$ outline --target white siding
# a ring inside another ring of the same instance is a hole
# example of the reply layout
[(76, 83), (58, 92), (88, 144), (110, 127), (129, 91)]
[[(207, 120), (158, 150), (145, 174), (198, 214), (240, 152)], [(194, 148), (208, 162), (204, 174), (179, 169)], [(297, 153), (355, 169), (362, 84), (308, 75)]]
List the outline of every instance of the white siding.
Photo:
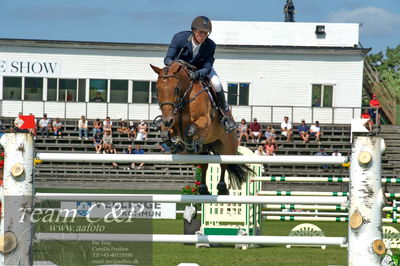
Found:
[[(231, 21), (213, 21), (213, 31), (211, 37), (217, 44), (234, 45), (254, 45), (277, 46), (314, 46), (325, 47), (329, 46), (342, 47), (353, 47), (359, 43), (359, 25), (354, 23), (303, 23), (299, 22), (293, 23), (267, 22)], [(322, 36), (315, 35), (316, 25), (324, 25), (326, 34)]]

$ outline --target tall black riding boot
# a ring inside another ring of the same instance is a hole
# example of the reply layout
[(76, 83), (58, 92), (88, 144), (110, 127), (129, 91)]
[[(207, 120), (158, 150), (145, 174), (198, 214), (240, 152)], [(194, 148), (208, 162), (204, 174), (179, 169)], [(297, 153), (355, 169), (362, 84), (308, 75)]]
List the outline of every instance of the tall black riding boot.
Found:
[(229, 133), (237, 129), (237, 125), (233, 119), (234, 118), (230, 117), (227, 113), (229, 112), (229, 107), (225, 99), (224, 91), (222, 90), (218, 92), (217, 91), (217, 95), (218, 103), (223, 112), (223, 116), (221, 120), (222, 125), (223, 125), (226, 132)]

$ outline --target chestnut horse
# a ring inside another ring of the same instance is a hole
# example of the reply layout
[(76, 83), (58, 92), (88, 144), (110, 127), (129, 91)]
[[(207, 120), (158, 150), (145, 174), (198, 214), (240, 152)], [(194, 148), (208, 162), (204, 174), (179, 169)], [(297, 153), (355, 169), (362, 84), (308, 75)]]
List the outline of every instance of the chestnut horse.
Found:
[[(195, 70), (192, 66), (186, 63), (179, 61), (161, 69), (155, 66), (151, 65), (152, 69), (158, 74), (158, 79), (156, 85), (158, 102), (162, 113), (160, 121), (161, 127), (161, 137), (166, 144), (171, 148), (171, 153), (229, 155), (237, 155), (238, 141), (236, 129), (230, 133), (226, 133), (220, 122), (219, 115), (219, 111), (214, 101), (211, 100), (212, 92), (199, 81), (191, 81), (189, 77), (189, 72)], [(238, 187), (246, 181), (248, 174), (255, 174), (246, 164), (221, 164), (221, 176), (217, 187), (219, 195), (226, 195), (230, 193), (225, 182), (225, 170), (228, 170), (230, 182), (233, 186)], [(202, 168), (201, 183), (199, 187), (199, 193), (205, 195), (210, 194), (206, 185), (206, 173), (208, 165), (206, 163)]]

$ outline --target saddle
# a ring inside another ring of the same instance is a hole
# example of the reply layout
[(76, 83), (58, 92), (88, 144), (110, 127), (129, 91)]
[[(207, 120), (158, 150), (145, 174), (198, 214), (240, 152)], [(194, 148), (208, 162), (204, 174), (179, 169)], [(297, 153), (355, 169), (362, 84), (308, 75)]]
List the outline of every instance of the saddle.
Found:
[(202, 80), (200, 81), (203, 87), (206, 88), (207, 95), (208, 95), (212, 105), (217, 111), (221, 119), (224, 115), (223, 111), (221, 108), (218, 103), (216, 92), (216, 91), (210, 80), (210, 79), (207, 78), (206, 80)]

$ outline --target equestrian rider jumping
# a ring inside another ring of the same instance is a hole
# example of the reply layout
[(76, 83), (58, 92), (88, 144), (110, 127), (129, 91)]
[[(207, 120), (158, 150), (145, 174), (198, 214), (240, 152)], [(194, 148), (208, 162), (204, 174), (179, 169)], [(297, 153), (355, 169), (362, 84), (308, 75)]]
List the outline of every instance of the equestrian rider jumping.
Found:
[(235, 121), (227, 114), (229, 111), (229, 107), (226, 100), (221, 82), (213, 67), (216, 44), (208, 37), (212, 30), (212, 25), (210, 19), (204, 16), (198, 16), (193, 21), (191, 27), (191, 31), (183, 31), (175, 34), (168, 49), (166, 56), (164, 60), (165, 65), (169, 65), (176, 60), (182, 60), (196, 67), (196, 71), (190, 73), (191, 80), (200, 80), (209, 78), (217, 93), (218, 104), (223, 111), (223, 115), (221, 122), (227, 132), (231, 132), (237, 128)]

